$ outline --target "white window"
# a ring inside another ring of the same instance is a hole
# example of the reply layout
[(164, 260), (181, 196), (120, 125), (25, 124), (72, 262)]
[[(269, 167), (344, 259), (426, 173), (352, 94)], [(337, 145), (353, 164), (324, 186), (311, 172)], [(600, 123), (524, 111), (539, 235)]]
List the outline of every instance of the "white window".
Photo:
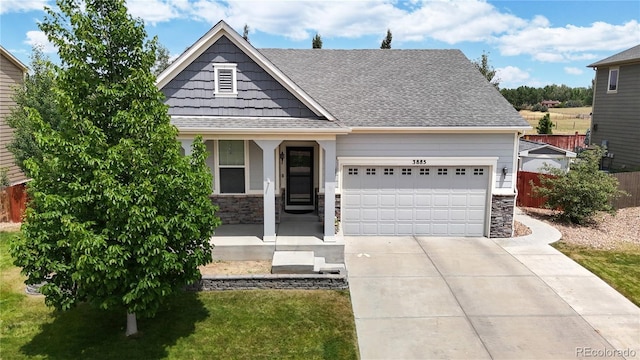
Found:
[(366, 175), (376, 175), (376, 169), (374, 168), (366, 168)]
[(215, 63), (214, 66), (214, 83), (215, 81), (214, 95), (217, 97), (236, 97), (238, 93), (237, 92), (237, 77), (236, 72), (237, 64), (226, 64), (228, 63), (220, 64)]
[(245, 156), (245, 141), (241, 140), (219, 140), (218, 143), (219, 178), (220, 193), (245, 193), (245, 181), (246, 177)]
[(618, 89), (618, 81), (619, 69), (620, 68), (616, 67), (614, 68), (610, 68), (609, 71), (609, 78), (607, 92), (610, 93), (616, 93)]
[(348, 175), (358, 175), (358, 168), (349, 168), (348, 171)]

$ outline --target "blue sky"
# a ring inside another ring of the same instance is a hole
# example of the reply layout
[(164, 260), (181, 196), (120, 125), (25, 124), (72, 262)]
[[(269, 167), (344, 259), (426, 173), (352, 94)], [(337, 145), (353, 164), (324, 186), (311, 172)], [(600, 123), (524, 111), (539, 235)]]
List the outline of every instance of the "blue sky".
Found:
[[(572, 87), (589, 86), (594, 73), (587, 65), (640, 43), (640, 0), (610, 1), (484, 1), (478, 0), (398, 1), (227, 1), (205, 0), (127, 0), (130, 13), (145, 20), (148, 35), (156, 36), (175, 58), (222, 18), (241, 33), (245, 23), (250, 27), (249, 41), (257, 48), (311, 48), (311, 39), (316, 32), (322, 36), (324, 48), (378, 48), (387, 28), (393, 32), (392, 48), (397, 49), (424, 48), (458, 48), (471, 60), (481, 57), (483, 50), (489, 54), (490, 63), (497, 68), (502, 88), (513, 88), (523, 85), (538, 87), (550, 84), (565, 84)], [(56, 6), (53, 0), (0, 0), (0, 44), (28, 65), (32, 45), (39, 44), (55, 59), (55, 51), (37, 25), (44, 17), (43, 6)]]

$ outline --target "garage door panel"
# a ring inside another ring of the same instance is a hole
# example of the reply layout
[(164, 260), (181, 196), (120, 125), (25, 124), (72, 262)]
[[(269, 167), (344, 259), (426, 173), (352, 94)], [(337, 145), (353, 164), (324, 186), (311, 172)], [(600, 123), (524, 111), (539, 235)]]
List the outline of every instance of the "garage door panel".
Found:
[(384, 207), (389, 207), (387, 206), (395, 207), (396, 205), (396, 195), (394, 194), (379, 194), (378, 197), (380, 201), (380, 205)]
[(433, 206), (443, 206), (448, 207), (449, 205), (449, 195), (447, 194), (434, 194), (433, 197)]
[(431, 194), (427, 194), (422, 191), (420, 193), (415, 195), (414, 198), (414, 203), (416, 207), (420, 207), (431, 206), (432, 196)]
[(360, 214), (361, 216), (360, 220), (365, 221), (374, 221), (378, 220), (378, 211), (379, 210), (375, 209), (364, 208), (360, 210)]
[(378, 224), (378, 234), (383, 235), (396, 235), (396, 226), (395, 222), (382, 222)]
[(396, 196), (397, 202), (397, 206), (402, 207), (413, 207), (414, 205), (414, 195), (412, 194), (399, 194)]
[(453, 206), (465, 206), (468, 204), (467, 199), (467, 195), (466, 193), (462, 194), (455, 194), (455, 193), (450, 195), (450, 205)]
[(467, 213), (466, 209), (451, 209), (449, 212), (449, 220), (456, 221), (462, 221), (464, 222), (467, 218)]
[(414, 211), (413, 209), (397, 209), (395, 212), (396, 219), (400, 221), (413, 221), (413, 217)]
[(412, 223), (397, 223), (396, 226), (396, 235), (413, 235), (414, 233), (414, 224)]
[(374, 207), (379, 205), (378, 199), (379, 201), (379, 199), (377, 194), (367, 193), (363, 193), (361, 196), (361, 203), (363, 206), (370, 207)]
[(344, 168), (342, 211), (343, 230), (346, 235), (411, 235), (464, 236), (482, 236), (484, 232), (486, 212), (486, 200), (488, 184), (488, 168), (460, 167), (380, 167), (351, 167), (353, 173), (357, 171), (357, 175), (348, 176), (348, 167)]
[(381, 209), (377, 210), (377, 212), (380, 216), (379, 215), (379, 220), (383, 221), (387, 220), (387, 221), (396, 219), (396, 210), (394, 209)]
[(431, 210), (429, 209), (416, 209), (415, 212), (415, 220), (419, 221), (430, 220), (431, 218)]
[(440, 220), (440, 221), (449, 219), (449, 209), (447, 208), (445, 208), (441, 210), (434, 210), (432, 213), (432, 219), (435, 220)]

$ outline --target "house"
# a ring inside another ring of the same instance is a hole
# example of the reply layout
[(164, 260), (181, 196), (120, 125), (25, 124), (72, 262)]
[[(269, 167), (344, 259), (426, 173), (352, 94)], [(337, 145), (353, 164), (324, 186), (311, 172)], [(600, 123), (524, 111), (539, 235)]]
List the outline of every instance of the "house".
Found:
[(576, 158), (577, 153), (560, 148), (549, 144), (521, 139), (519, 141), (519, 163), (518, 170), (523, 171), (541, 173), (547, 173), (542, 169), (545, 164), (552, 167), (568, 171), (570, 167), (571, 159)]
[(289, 213), (316, 211), (322, 223), (323, 243), (342, 242), (344, 235), (412, 235), (504, 237), (512, 234), (517, 162), (518, 138), (529, 126), (512, 107), (459, 50), (386, 50), (256, 49), (222, 20), (176, 59), (157, 79), (157, 85), (165, 95), (172, 122), (178, 129), (184, 152), (188, 155), (194, 136), (201, 135), (211, 156), (207, 160), (213, 176), (212, 200), (220, 206), (219, 215), (224, 223), (259, 224), (263, 229), (262, 242), (275, 242), (277, 235), (276, 228), (283, 211)]
[(552, 100), (543, 100), (541, 103), (541, 105), (546, 107), (548, 108), (552, 108), (557, 106), (561, 104), (561, 102), (560, 101)]
[(640, 127), (639, 123), (640, 105), (640, 55), (640, 44), (629, 49), (589, 65), (595, 70), (594, 92), (590, 139), (592, 145), (600, 145), (606, 147), (608, 154), (607, 163), (611, 163), (611, 168), (621, 170), (640, 170)]
[[(12, 107), (16, 105), (12, 98), (15, 86), (21, 86), (24, 82), (27, 67), (2, 46), (0, 46), (0, 169), (6, 170), (8, 179), (9, 187), (2, 190), (2, 201), (0, 201), (0, 221), (20, 221), (22, 211), (24, 208), (24, 201), (16, 201), (10, 202), (8, 198), (20, 200), (25, 198), (25, 189), (24, 184), (27, 180), (26, 177), (15, 164), (13, 155), (6, 147), (12, 140), (13, 129), (6, 123), (5, 119), (10, 113)], [(15, 209), (10, 212), (11, 203)]]

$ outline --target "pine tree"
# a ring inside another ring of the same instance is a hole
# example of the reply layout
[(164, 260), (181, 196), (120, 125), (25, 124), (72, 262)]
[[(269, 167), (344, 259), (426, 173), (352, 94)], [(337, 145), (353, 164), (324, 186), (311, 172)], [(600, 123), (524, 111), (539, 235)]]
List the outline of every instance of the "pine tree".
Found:
[(384, 38), (381, 44), (380, 49), (391, 49), (392, 35), (390, 29), (388, 29), (386, 35), (385, 40)]
[(181, 156), (176, 127), (171, 125), (163, 94), (155, 87), (155, 77), (150, 70), (155, 60), (156, 40), (148, 41), (143, 24), (128, 14), (123, 0), (95, 0), (79, 3), (75, 0), (58, 0), (59, 13), (49, 8), (40, 28), (57, 47), (60, 60), (54, 92), (61, 122), (55, 129), (34, 109), (27, 109), (29, 119), (34, 125), (34, 137), (42, 153), (41, 159), (26, 159), (25, 164), (33, 179), (28, 188), (30, 200), (23, 225), (23, 236), (12, 244), (11, 251), (16, 265), (22, 267), (28, 284), (46, 283), (41, 289), (47, 305), (65, 310), (85, 301), (101, 309), (125, 309), (127, 316), (127, 336), (137, 333), (136, 315), (153, 316), (168, 296), (200, 278), (199, 266), (211, 261), (210, 238), (219, 222), (210, 199), (211, 175), (205, 163), (206, 149), (201, 140), (195, 139), (191, 156)]
[(312, 41), (312, 48), (315, 49), (321, 49), (323, 44), (321, 37), (318, 33), (316, 33)]
[(552, 129), (554, 125), (550, 118), (550, 114), (547, 113), (540, 119), (536, 128), (538, 134), (553, 134)]

